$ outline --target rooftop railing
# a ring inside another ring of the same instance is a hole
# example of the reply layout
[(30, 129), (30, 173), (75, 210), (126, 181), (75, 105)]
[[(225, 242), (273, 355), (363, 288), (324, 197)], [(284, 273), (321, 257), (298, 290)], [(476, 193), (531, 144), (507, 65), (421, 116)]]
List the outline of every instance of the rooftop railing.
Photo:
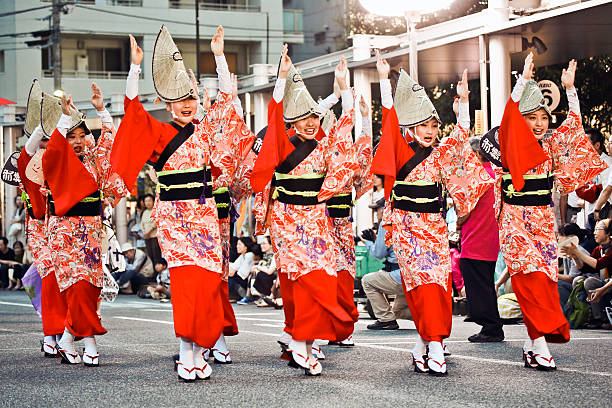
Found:
[[(234, 3), (217, 3), (202, 1), (199, 2), (199, 8), (202, 10), (227, 11), (256, 12), (260, 12), (261, 10), (260, 6), (249, 4), (248, 0), (238, 1)], [(195, 8), (195, 0), (169, 0), (169, 7), (177, 9), (191, 9)]]

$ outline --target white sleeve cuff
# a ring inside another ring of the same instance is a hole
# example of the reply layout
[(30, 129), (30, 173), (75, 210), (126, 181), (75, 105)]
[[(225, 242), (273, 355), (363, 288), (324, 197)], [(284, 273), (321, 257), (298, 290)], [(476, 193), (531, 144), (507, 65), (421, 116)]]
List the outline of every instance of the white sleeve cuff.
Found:
[(283, 99), (286, 82), (286, 78), (277, 78), (273, 93), (273, 99), (274, 99), (276, 103), (281, 103)]
[(566, 93), (568, 100), (569, 110), (574, 112), (575, 113), (579, 116), (581, 115), (579, 101), (576, 88), (572, 88), (574, 89), (566, 89)]
[(62, 114), (58, 122), (56, 127), (59, 132), (65, 137), (68, 131), (68, 130), (72, 125), (72, 120), (71, 116), (63, 114)]
[(126, 97), (131, 100), (138, 96), (138, 82), (141, 71), (140, 65), (131, 64), (127, 79), (126, 86)]
[(26, 142), (25, 147), (26, 152), (29, 156), (33, 156), (39, 148), (41, 141), (43, 137), (43, 133), (41, 128), (39, 124), (34, 130)]
[(519, 102), (520, 100), (526, 85), (528, 81), (524, 78), (521, 76), (519, 76), (513, 90), (512, 89), (511, 97), (514, 102)]
[(459, 102), (459, 107), (458, 122), (460, 126), (466, 130), (470, 129), (470, 121), (469, 102)]
[(232, 89), (232, 86), (230, 74), (227, 62), (225, 56), (221, 55), (222, 56), (215, 56), (216, 67), (216, 71), (218, 75), (219, 83), (219, 91), (223, 93), (231, 93)]
[(105, 127), (110, 128), (112, 125), (112, 118), (110, 114), (107, 109), (102, 110), (104, 111), (96, 111), (96, 112), (102, 123)]
[(333, 93), (327, 97), (323, 100), (318, 103), (319, 109), (321, 111), (321, 115), (324, 116), (339, 100), (337, 96)]
[(369, 116), (362, 116), (362, 133), (363, 135), (372, 137), (372, 134), (371, 121)]
[(241, 100), (237, 97), (232, 100), (233, 105), (238, 116), (242, 117), (240, 118), (244, 117), (244, 114), (243, 109), (241, 104)]
[(393, 100), (390, 80), (388, 79), (382, 79), (384, 80), (380, 80), (380, 84), (381, 100), (383, 107), (388, 108), (386, 109), (391, 109), (393, 105)]
[(345, 90), (341, 90), (340, 95), (341, 93), (342, 107), (343, 111), (347, 112), (353, 108), (353, 103), (354, 103), (352, 91), (349, 89)]

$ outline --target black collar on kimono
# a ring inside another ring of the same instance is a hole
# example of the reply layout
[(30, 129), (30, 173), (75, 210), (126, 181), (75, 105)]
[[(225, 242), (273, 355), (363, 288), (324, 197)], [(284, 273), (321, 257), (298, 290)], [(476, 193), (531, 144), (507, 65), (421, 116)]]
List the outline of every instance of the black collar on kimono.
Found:
[(420, 145), (417, 141), (412, 141), (408, 143), (410, 148), (414, 151), (414, 155), (404, 164), (397, 174), (396, 180), (402, 181), (410, 174), (412, 170), (422, 162), (430, 155), (433, 150), (433, 146), (424, 147)]
[(295, 135), (289, 139), (296, 149), (281, 163), (277, 166), (276, 171), (280, 173), (287, 174), (295, 168), (310, 155), (318, 145), (317, 139), (303, 140), (296, 135)]
[(172, 155), (194, 132), (195, 128), (194, 124), (190, 122), (186, 126), (182, 127), (174, 122), (169, 123), (175, 128), (178, 132), (173, 138), (166, 146), (160, 155), (157, 161), (153, 166), (156, 171), (161, 171), (166, 163)]

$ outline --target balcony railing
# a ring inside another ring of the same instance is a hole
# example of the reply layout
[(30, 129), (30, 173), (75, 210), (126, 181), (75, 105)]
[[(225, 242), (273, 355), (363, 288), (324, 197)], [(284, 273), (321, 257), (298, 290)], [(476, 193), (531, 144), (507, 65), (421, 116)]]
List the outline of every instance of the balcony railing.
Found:
[[(199, 1), (199, 6), (200, 10), (229, 11), (252, 12), (260, 12), (261, 10), (260, 6), (248, 4), (248, 0), (239, 0), (234, 3), (215, 3), (203, 1)], [(195, 9), (195, 0), (169, 0), (169, 7), (176, 9)]]
[(283, 12), (283, 28), (285, 33), (292, 33), (299, 34), (303, 33), (303, 10), (293, 9), (285, 9)]
[[(62, 70), (62, 78), (71, 78), (98, 79), (120, 79), (124, 80), (127, 76), (128, 72), (118, 71), (88, 71), (66, 70)], [(43, 70), (42, 75), (45, 78), (53, 78), (53, 70)]]
[[(110, 6), (116, 6), (137, 7), (142, 7), (143, 3), (143, 0), (102, 0), (103, 5)], [(91, 5), (95, 5), (97, 0), (64, 0), (64, 3), (82, 4)], [(44, 2), (50, 2), (53, 0), (41, 0)], [(100, 0), (97, 2), (100, 3)]]

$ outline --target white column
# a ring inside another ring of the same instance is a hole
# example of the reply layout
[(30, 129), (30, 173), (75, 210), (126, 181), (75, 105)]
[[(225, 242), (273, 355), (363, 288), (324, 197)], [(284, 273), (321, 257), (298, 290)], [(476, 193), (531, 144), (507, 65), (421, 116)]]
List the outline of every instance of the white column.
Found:
[[(253, 99), (252, 112), (255, 118), (254, 123), (254, 127), (250, 128), (256, 133), (259, 132), (263, 127), (267, 126), (267, 108), (272, 95), (271, 92), (265, 91), (258, 91), (251, 94)], [(254, 76), (253, 83), (256, 86), (268, 84), (270, 75), (268, 74), (274, 71), (275, 66), (268, 64), (252, 64), (252, 71)]]
[[(362, 94), (367, 104), (371, 106), (372, 95), (371, 94), (371, 83), (377, 81), (377, 73), (375, 69), (368, 69), (360, 68), (354, 70), (353, 74), (354, 80), (354, 87), (356, 92), (355, 109), (355, 134), (357, 137), (361, 134), (362, 128), (361, 116), (358, 105)], [(372, 227), (372, 211), (368, 206), (372, 202), (371, 191), (361, 197), (355, 204), (353, 210), (353, 227), (356, 233)], [(371, 121), (371, 109), (370, 111), (370, 123)]]
[[(113, 220), (117, 239), (120, 245), (128, 241), (127, 218), (127, 200), (124, 196), (117, 204), (114, 209), (114, 215)], [(113, 116), (113, 124), (115, 129), (119, 129), (122, 117), (118, 116)], [(111, 95), (111, 101), (112, 107), (114, 107), (113, 102), (114, 102), (113, 98), (118, 100), (118, 95)], [(123, 110), (123, 102), (120, 105), (121, 110)]]
[(487, 59), (486, 40), (484, 35), (479, 35), (479, 65), (480, 69), (479, 73), (480, 77), (480, 92), (481, 106), (483, 121), (483, 130), (485, 134), (489, 129), (488, 110), (488, 90), (487, 67)]
[[(491, 106), (491, 127), (500, 125), (504, 109), (510, 93), (510, 76), (511, 72), (510, 57), (508, 47), (507, 36), (503, 35), (493, 35), (489, 37), (490, 84)], [(499, 25), (509, 20), (509, 11), (508, 0), (489, 0), (487, 12), (485, 15), (487, 25), (492, 26)]]

